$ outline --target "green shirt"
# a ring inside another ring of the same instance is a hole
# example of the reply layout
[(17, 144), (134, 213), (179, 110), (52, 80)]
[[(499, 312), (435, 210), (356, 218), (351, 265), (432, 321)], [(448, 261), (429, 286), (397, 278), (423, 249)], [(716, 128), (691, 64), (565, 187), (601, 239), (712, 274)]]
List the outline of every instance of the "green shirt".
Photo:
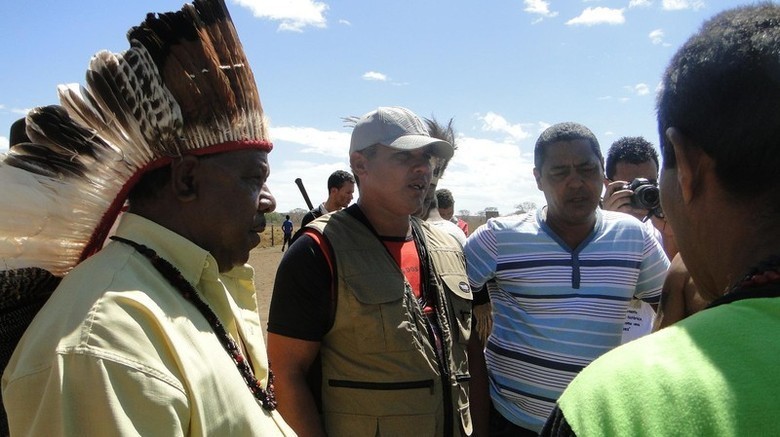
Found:
[(580, 436), (743, 436), (772, 434), (780, 431), (780, 404), (777, 400), (777, 393), (780, 388), (780, 373), (777, 369), (780, 353), (780, 298), (752, 298), (737, 301), (700, 312), (656, 333), (624, 345), (600, 357), (578, 375), (559, 399), (559, 405), (573, 431)]

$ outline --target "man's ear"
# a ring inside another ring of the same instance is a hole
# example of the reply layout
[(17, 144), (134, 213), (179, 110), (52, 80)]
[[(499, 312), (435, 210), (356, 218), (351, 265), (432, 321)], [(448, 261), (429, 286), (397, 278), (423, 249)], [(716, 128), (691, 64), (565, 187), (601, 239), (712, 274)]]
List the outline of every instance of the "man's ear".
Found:
[(541, 182), (541, 174), (539, 169), (535, 168), (533, 170), (533, 174), (535, 178), (537, 184), (537, 188), (541, 191), (542, 191)]
[(176, 159), (171, 163), (171, 185), (174, 196), (182, 202), (188, 202), (197, 198), (197, 191), (198, 187), (196, 174), (200, 169), (200, 163), (197, 157), (190, 155), (186, 155)]
[(364, 154), (357, 152), (352, 152), (350, 155), (350, 165), (353, 173), (363, 179), (367, 172), (367, 168), (368, 158)]
[(675, 127), (671, 127), (666, 130), (666, 135), (673, 147), (676, 163), (677, 178), (683, 200), (685, 204), (689, 204), (693, 199), (700, 195), (706, 187), (705, 179), (712, 176), (711, 171), (714, 171), (714, 161), (703, 150), (692, 143), (691, 140)]

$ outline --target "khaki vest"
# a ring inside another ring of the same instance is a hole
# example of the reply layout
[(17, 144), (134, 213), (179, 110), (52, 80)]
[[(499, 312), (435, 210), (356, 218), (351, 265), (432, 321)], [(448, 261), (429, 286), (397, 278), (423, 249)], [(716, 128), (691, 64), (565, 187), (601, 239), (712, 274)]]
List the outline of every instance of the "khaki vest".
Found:
[(324, 423), (330, 436), (416, 435), (433, 436), (471, 434), (472, 427), (469, 409), (467, 346), (471, 331), (471, 294), (468, 284), (462, 250), (452, 237), (420, 221), (435, 282), (429, 288), (445, 305), (437, 305), (446, 361), (443, 372), (428, 330), (428, 324), (408, 282), (392, 257), (371, 230), (346, 212), (342, 211), (308, 225), (323, 234), (331, 246), (337, 272), (337, 303), (333, 327), (323, 339), (321, 349), (323, 375), (322, 386)]

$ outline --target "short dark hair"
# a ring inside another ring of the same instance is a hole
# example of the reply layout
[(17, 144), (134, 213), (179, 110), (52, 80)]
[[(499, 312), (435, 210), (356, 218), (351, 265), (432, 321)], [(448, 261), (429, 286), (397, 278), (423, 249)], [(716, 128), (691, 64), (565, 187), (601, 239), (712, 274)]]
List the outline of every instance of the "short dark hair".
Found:
[(438, 189), (435, 193), (435, 197), (438, 203), (438, 208), (450, 208), (454, 206), (454, 198), (452, 192), (448, 189)]
[(605, 170), (607, 178), (611, 180), (615, 175), (617, 164), (621, 162), (625, 162), (631, 164), (642, 164), (646, 162), (651, 161), (655, 163), (656, 169), (660, 169), (658, 154), (653, 145), (643, 137), (638, 136), (636, 137), (622, 137), (613, 142), (607, 154)]
[(284, 217), (288, 220), (291, 218), (289, 217), (291, 216), (287, 215)]
[(551, 126), (544, 130), (537, 140), (534, 151), (534, 165), (540, 172), (546, 157), (546, 147), (553, 143), (565, 141), (585, 140), (589, 142), (594, 153), (599, 159), (603, 166), (603, 156), (597, 139), (593, 133), (584, 125), (572, 122), (563, 122)]
[(730, 193), (758, 195), (780, 186), (776, 173), (780, 162), (780, 54), (780, 6), (765, 3), (756, 5), (734, 8), (717, 15), (703, 24), (702, 28), (687, 41), (673, 57), (663, 76), (662, 87), (657, 102), (658, 127), (664, 168), (674, 168), (676, 164), (673, 149), (666, 136), (667, 129), (674, 126), (688, 139), (693, 146), (699, 148), (714, 160), (716, 176)]
[[(432, 116), (430, 119), (424, 118), (429, 134), (431, 137), (446, 141), (451, 144), (454, 150), (457, 150), (457, 147), (455, 137), (456, 137), (453, 125), (453, 119), (451, 118), (446, 125), (439, 122)], [(432, 170), (439, 173), (433, 175), (441, 178), (449, 163), (451, 158), (442, 161), (442, 165), (437, 169)]]
[(332, 188), (341, 189), (345, 183), (349, 182), (355, 184), (355, 179), (352, 174), (346, 171), (342, 170), (337, 170), (330, 175), (327, 182), (327, 186), (329, 193)]

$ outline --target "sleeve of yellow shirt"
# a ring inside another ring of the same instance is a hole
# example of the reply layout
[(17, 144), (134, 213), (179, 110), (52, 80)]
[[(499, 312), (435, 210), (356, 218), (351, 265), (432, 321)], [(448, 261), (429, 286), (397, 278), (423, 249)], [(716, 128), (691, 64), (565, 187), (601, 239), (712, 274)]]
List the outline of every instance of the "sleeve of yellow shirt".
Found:
[(16, 392), (13, 396), (18, 401), (6, 407), (10, 416), (16, 421), (9, 424), (12, 436), (16, 430), (26, 430), (32, 435), (93, 436), (106, 435), (180, 436), (189, 434), (189, 408), (187, 399), (181, 387), (139, 366), (129, 365), (114, 361), (115, 357), (102, 357), (78, 350), (59, 355), (53, 366), (14, 381), (5, 388), (6, 395)]

